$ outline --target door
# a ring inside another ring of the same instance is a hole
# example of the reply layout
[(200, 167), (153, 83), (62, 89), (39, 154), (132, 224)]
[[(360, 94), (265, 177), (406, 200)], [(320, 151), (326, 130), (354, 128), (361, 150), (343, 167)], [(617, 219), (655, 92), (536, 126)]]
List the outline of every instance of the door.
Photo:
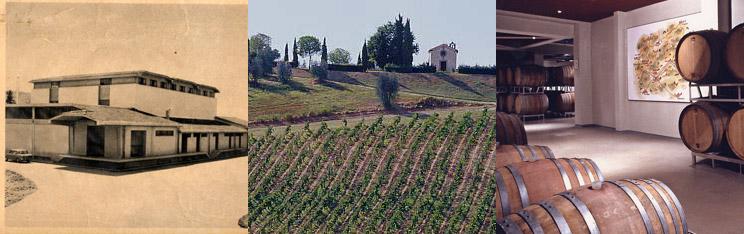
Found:
[(181, 153), (187, 153), (188, 149), (188, 139), (190, 135), (191, 134), (183, 133), (181, 137)]
[(447, 61), (441, 61), (440, 64), (440, 71), (447, 71)]
[(103, 126), (87, 126), (87, 142), (86, 147), (87, 145), (86, 154), (87, 156), (98, 157), (104, 157), (105, 141), (105, 134)]
[(201, 143), (200, 138), (201, 140), (201, 134), (197, 133), (195, 134), (194, 134), (196, 138), (196, 152), (201, 152)]
[(219, 133), (214, 133), (213, 136), (215, 139), (215, 150), (219, 150)]
[(146, 131), (132, 131), (131, 134), (131, 147), (130, 156), (133, 157), (144, 157), (146, 153)]

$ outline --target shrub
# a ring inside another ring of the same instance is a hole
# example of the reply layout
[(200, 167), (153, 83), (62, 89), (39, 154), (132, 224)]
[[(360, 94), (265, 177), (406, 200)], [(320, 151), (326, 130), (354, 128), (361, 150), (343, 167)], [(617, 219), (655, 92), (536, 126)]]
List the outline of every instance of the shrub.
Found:
[(406, 73), (432, 73), (436, 72), (436, 67), (432, 66), (420, 65), (417, 66), (403, 67), (392, 64), (387, 64), (384, 68), (384, 70), (389, 72)]
[(281, 82), (286, 84), (290, 82), (292, 77), (292, 70), (291, 66), (288, 62), (280, 61), (277, 65), (277, 76)]
[(328, 76), (328, 70), (325, 66), (317, 65), (313, 65), (310, 70), (311, 74), (319, 81), (321, 81), (321, 82), (326, 80)]
[(476, 65), (474, 66), (462, 65), (458, 67), (458, 72), (464, 74), (480, 74), (495, 75), (497, 74), (497, 70), (496, 66), (482, 66)]
[(299, 66), (299, 62), (297, 61), (292, 61), (288, 63), (290, 64), (292, 68), (297, 68)]
[(340, 64), (339, 64), (329, 64), (328, 66), (328, 70), (335, 71), (355, 72), (365, 72), (365, 69), (363, 65)]
[(393, 110), (395, 107), (395, 100), (397, 96), (399, 89), (399, 83), (397, 79), (386, 75), (383, 75), (378, 77), (377, 84), (376, 93), (381, 102), (386, 110)]

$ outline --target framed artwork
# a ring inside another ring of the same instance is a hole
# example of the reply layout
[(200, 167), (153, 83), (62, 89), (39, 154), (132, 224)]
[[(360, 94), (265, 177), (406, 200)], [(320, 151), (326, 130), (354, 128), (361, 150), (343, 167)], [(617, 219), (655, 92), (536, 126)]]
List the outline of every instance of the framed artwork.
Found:
[(702, 30), (711, 28), (710, 20), (704, 18), (701, 13), (697, 13), (631, 28), (627, 29), (627, 77), (628, 99), (634, 101), (690, 102), (691, 98), (699, 97), (698, 92), (691, 92), (689, 83), (682, 78), (676, 69), (675, 56), (676, 46), (681, 38), (688, 32)]

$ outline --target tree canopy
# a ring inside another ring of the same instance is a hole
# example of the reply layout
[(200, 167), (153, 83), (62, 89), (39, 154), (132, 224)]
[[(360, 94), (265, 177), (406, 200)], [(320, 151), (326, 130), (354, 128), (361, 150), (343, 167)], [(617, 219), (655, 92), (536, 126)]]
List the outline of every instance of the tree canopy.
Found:
[(333, 64), (349, 64), (351, 60), (351, 56), (349, 52), (341, 48), (336, 48), (329, 53), (329, 62)]
[(321, 46), (320, 42), (317, 37), (307, 35), (299, 38), (298, 43), (298, 52), (301, 56), (309, 58), (308, 59), (308, 66), (309, 66), (312, 60), (312, 56), (317, 53), (321, 51)]
[(369, 58), (375, 62), (378, 67), (383, 67), (388, 64), (393, 64), (402, 67), (410, 67), (413, 62), (413, 54), (419, 53), (419, 46), (415, 42), (415, 36), (411, 30), (410, 19), (405, 19), (400, 15), (392, 22), (388, 22), (384, 25), (378, 27), (377, 32), (368, 40), (366, 45), (368, 49)]

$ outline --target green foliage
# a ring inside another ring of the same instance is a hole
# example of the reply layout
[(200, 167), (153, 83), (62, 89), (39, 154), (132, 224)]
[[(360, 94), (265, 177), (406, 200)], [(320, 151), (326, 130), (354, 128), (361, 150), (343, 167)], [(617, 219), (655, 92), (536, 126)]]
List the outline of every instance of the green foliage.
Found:
[(5, 103), (8, 104), (15, 104), (16, 102), (16, 101), (14, 97), (14, 92), (10, 90), (5, 91), (6, 97)]
[(309, 66), (312, 62), (312, 56), (317, 53), (321, 51), (321, 45), (319, 41), (316, 37), (307, 35), (299, 38), (298, 45), (298, 53), (304, 57), (308, 57), (308, 61), (307, 65)]
[(249, 41), (249, 73), (252, 78), (251, 81), (255, 83), (259, 79), (266, 76), (270, 73), (272, 73), (273, 61), (277, 59), (281, 56), (278, 50), (271, 48), (271, 37), (267, 35), (259, 33), (251, 37)]
[(464, 74), (479, 74), (496, 75), (497, 71), (497, 70), (496, 66), (481, 66), (477, 65), (473, 66), (465, 65), (460, 65), (458, 68), (458, 72)]
[(377, 66), (381, 68), (388, 64), (394, 64), (403, 67), (408, 67), (412, 65), (413, 59), (413, 54), (419, 53), (419, 47), (415, 42), (415, 36), (411, 30), (410, 19), (403, 21), (403, 17), (399, 15), (394, 22), (389, 22), (382, 26), (378, 27), (377, 31), (367, 42), (369, 49), (369, 57), (376, 62)]
[(384, 68), (384, 70), (389, 72), (406, 73), (432, 73), (436, 72), (436, 67), (423, 65), (415, 66), (402, 67), (394, 64), (387, 64)]
[(394, 110), (396, 106), (395, 104), (395, 100), (397, 97), (399, 89), (399, 84), (397, 79), (392, 77), (386, 76), (379, 76), (376, 89), (376, 93), (379, 99), (383, 106), (387, 110)]
[(292, 78), (292, 68), (290, 64), (285, 61), (281, 61), (277, 63), (277, 76), (282, 83), (286, 84), (290, 83), (290, 82)]
[(321, 52), (321, 65), (325, 65), (328, 64), (328, 54), (326, 42), (326, 38), (324, 38), (323, 41)]
[(328, 70), (325, 66), (319, 65), (313, 65), (310, 70), (311, 74), (315, 77), (317, 81), (322, 82), (328, 79)]
[(347, 51), (341, 48), (337, 48), (333, 50), (332, 50), (329, 55), (329, 62), (332, 64), (349, 64), (351, 60), (350, 53)]
[(283, 61), (286, 62), (290, 61), (289, 60), (288, 53), (288, 44), (289, 43), (285, 44), (284, 55)]
[(365, 69), (365, 70), (370, 68), (370, 59), (367, 44), (366, 40), (362, 48), (361, 57), (361, 65), (363, 65)]
[(292, 66), (294, 67), (298, 67), (299, 63), (298, 58), (298, 54), (297, 41), (295, 37), (293, 44), (292, 56)]

